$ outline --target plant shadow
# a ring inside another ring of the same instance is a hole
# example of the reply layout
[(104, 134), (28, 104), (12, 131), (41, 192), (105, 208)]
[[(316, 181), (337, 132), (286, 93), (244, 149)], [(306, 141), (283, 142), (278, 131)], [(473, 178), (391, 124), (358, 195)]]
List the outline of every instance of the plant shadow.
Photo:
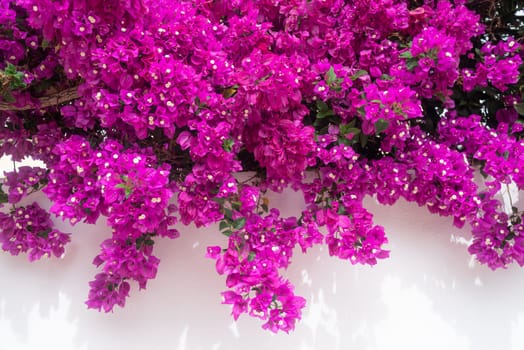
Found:
[[(42, 348), (95, 350), (116, 348), (139, 349), (237, 349), (246, 347), (251, 350), (274, 349), (442, 349), (522, 349), (524, 338), (524, 304), (519, 297), (524, 291), (524, 271), (516, 267), (494, 272), (482, 266), (471, 265), (466, 246), (450, 241), (450, 236), (467, 236), (468, 231), (452, 228), (450, 219), (428, 214), (426, 210), (410, 203), (400, 202), (391, 207), (380, 206), (368, 197), (366, 207), (375, 214), (375, 221), (386, 228), (390, 242), (391, 258), (380, 262), (375, 266), (352, 266), (349, 262), (330, 257), (325, 248), (315, 247), (305, 254), (296, 250), (292, 265), (284, 274), (295, 284), (297, 294), (304, 296), (308, 303), (294, 333), (275, 335), (261, 329), (259, 320), (243, 316), (235, 323), (230, 315), (230, 306), (221, 305), (220, 292), (225, 289), (224, 279), (215, 272), (214, 261), (204, 258), (207, 245), (224, 244), (226, 238), (219, 234), (216, 225), (206, 228), (180, 227), (181, 237), (173, 241), (163, 240), (155, 249), (161, 261), (157, 278), (149, 282), (147, 291), (138, 291), (135, 285), (125, 308), (106, 314), (86, 309), (84, 302), (87, 296), (89, 282), (97, 272), (91, 263), (100, 243), (110, 232), (101, 222), (98, 226), (77, 225), (68, 253), (63, 260), (47, 260), (30, 264), (24, 256), (14, 257), (0, 253), (0, 272), (3, 277), (0, 290), (0, 335), (6, 348), (32, 349), (36, 346)], [(271, 195), (270, 202), (282, 209), (282, 215), (297, 215), (301, 207), (300, 195), (291, 191)], [(72, 231), (65, 223), (58, 223), (59, 229)], [(50, 204), (39, 198), (44, 207)]]

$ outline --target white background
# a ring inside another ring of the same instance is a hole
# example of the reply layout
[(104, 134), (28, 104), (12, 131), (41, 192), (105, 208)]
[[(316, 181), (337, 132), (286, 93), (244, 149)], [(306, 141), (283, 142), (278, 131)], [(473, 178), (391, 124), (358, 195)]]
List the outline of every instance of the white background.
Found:
[[(91, 263), (101, 241), (110, 235), (103, 222), (96, 226), (79, 224), (72, 229), (62, 222), (56, 222), (61, 230), (73, 233), (73, 239), (63, 260), (48, 259), (30, 264), (25, 256), (13, 257), (0, 251), (0, 350), (37, 349), (70, 350), (141, 349), (208, 350), (241, 349), (251, 350), (338, 349), (461, 350), (524, 349), (524, 271), (517, 266), (493, 272), (486, 267), (473, 264), (461, 237), (469, 238), (469, 231), (452, 228), (450, 219), (428, 214), (424, 208), (402, 202), (392, 207), (382, 207), (369, 198), (366, 205), (375, 215), (375, 222), (384, 226), (389, 236), (391, 257), (374, 267), (358, 266), (328, 256), (326, 249), (314, 248), (304, 255), (298, 250), (286, 275), (295, 283), (297, 292), (308, 300), (301, 322), (293, 333), (275, 335), (261, 329), (259, 320), (242, 315), (236, 324), (230, 315), (230, 306), (221, 305), (220, 292), (225, 289), (224, 278), (215, 274), (214, 261), (204, 258), (206, 246), (225, 242), (215, 227), (202, 229), (180, 226), (181, 239), (160, 241), (155, 248), (161, 262), (157, 278), (149, 283), (146, 291), (138, 291), (135, 285), (125, 308), (108, 314), (86, 309), (84, 302), (88, 292), (88, 283), (98, 271)], [(285, 215), (297, 214), (302, 202), (299, 195), (290, 191), (271, 198), (271, 205), (281, 208)], [(43, 196), (36, 196), (43, 207), (49, 207)], [(0, 177), (6, 168), (6, 163), (0, 163)]]

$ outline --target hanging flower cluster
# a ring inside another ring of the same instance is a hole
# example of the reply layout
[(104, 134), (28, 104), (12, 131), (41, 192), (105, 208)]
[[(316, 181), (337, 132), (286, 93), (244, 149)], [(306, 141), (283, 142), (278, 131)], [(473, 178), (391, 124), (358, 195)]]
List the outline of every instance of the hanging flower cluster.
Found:
[[(234, 319), (245, 313), (261, 319), (266, 330), (290, 332), (300, 318), (306, 302), (280, 273), (289, 266), (297, 246), (304, 252), (314, 245), (326, 244), (330, 254), (353, 263), (373, 265), (389, 256), (386, 233), (362, 204), (365, 196), (374, 196), (380, 203), (390, 205), (402, 198), (426, 207), (432, 213), (452, 217), (456, 226), (472, 225), (472, 241), (468, 252), (493, 269), (524, 263), (523, 212), (515, 206), (507, 213), (498, 193), (509, 185), (524, 189), (523, 86), (520, 73), (524, 45), (510, 34), (495, 31), (481, 5), (466, 1), (340, 0), (173, 1), (127, 0), (0, 0), (0, 155), (10, 155), (15, 162), (27, 156), (43, 161), (46, 168), (19, 167), (5, 173), (0, 202), (13, 205), (0, 214), (0, 241), (3, 250), (15, 254), (28, 251), (30, 261), (45, 256), (61, 256), (71, 236), (53, 229), (48, 214), (36, 204), (20, 206), (20, 199), (41, 188), (53, 203), (50, 212), (74, 225), (81, 221), (93, 224), (103, 215), (112, 231), (93, 263), (101, 269), (90, 285), (87, 307), (108, 311), (125, 304), (133, 280), (142, 289), (156, 274), (159, 263), (152, 250), (161, 237), (177, 238), (176, 222), (201, 226), (218, 223), (220, 232), (228, 237), (228, 245), (207, 247), (207, 257), (216, 260), (216, 271), (227, 279), (222, 302), (231, 305)], [(283, 217), (266, 199), (267, 190), (280, 192), (290, 187), (303, 193), (306, 206), (299, 217)], [(254, 175), (246, 181), (237, 180), (236, 172), (249, 171)], [(475, 178), (476, 172), (484, 175), (484, 185)]]

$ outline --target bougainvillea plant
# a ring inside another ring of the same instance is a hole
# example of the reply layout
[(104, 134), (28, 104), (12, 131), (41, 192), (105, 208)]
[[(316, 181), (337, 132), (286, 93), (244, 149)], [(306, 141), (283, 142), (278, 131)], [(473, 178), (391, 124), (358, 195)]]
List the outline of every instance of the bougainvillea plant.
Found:
[[(3, 250), (15, 255), (27, 252), (30, 260), (61, 255), (72, 237), (53, 228), (50, 213), (75, 224), (81, 221), (94, 224), (100, 216), (106, 217), (112, 233), (102, 244), (94, 263), (101, 270), (89, 284), (87, 307), (107, 311), (124, 304), (134, 283), (142, 290), (156, 274), (159, 262), (153, 251), (160, 237), (177, 238), (177, 223), (203, 226), (218, 222), (220, 232), (228, 237), (226, 246), (207, 247), (207, 256), (216, 260), (216, 271), (227, 279), (222, 302), (231, 305), (234, 319), (245, 313), (261, 319), (266, 330), (290, 332), (300, 318), (306, 301), (294, 293), (293, 285), (281, 275), (298, 247), (304, 252), (314, 245), (326, 244), (330, 254), (353, 263), (373, 265), (389, 256), (386, 234), (362, 205), (365, 196), (373, 196), (382, 204), (392, 205), (400, 198), (425, 206), (432, 213), (452, 217), (456, 226), (472, 226), (471, 255), (494, 270), (515, 262), (524, 266), (524, 227), (520, 208), (505, 209), (498, 194), (508, 186), (524, 189), (523, 90), (520, 69), (524, 53), (521, 6), (517, 1), (287, 0), (195, 0), (191, 1), (145, 0), (0, 0), (0, 155), (11, 156), (15, 163), (27, 157), (42, 161), (45, 167), (16, 167), (5, 172), (0, 194), (0, 243)], [(282, 191), (287, 187), (303, 193), (306, 206), (299, 217), (282, 217), (265, 196), (266, 191)], [(53, 203), (49, 214), (36, 203), (22, 207), (19, 200), (41, 189)], [(247, 170), (253, 175), (241, 182), (235, 174)]]

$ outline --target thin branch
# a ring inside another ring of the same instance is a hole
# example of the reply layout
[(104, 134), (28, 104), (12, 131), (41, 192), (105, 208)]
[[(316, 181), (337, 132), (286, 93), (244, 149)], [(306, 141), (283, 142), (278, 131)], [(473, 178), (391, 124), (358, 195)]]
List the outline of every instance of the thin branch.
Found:
[(0, 102), (0, 111), (21, 111), (35, 109), (44, 108), (59, 105), (73, 100), (79, 98), (78, 91), (78, 87), (76, 86), (51, 95), (45, 96), (38, 98), (39, 104), (35, 105), (16, 106), (12, 103)]

